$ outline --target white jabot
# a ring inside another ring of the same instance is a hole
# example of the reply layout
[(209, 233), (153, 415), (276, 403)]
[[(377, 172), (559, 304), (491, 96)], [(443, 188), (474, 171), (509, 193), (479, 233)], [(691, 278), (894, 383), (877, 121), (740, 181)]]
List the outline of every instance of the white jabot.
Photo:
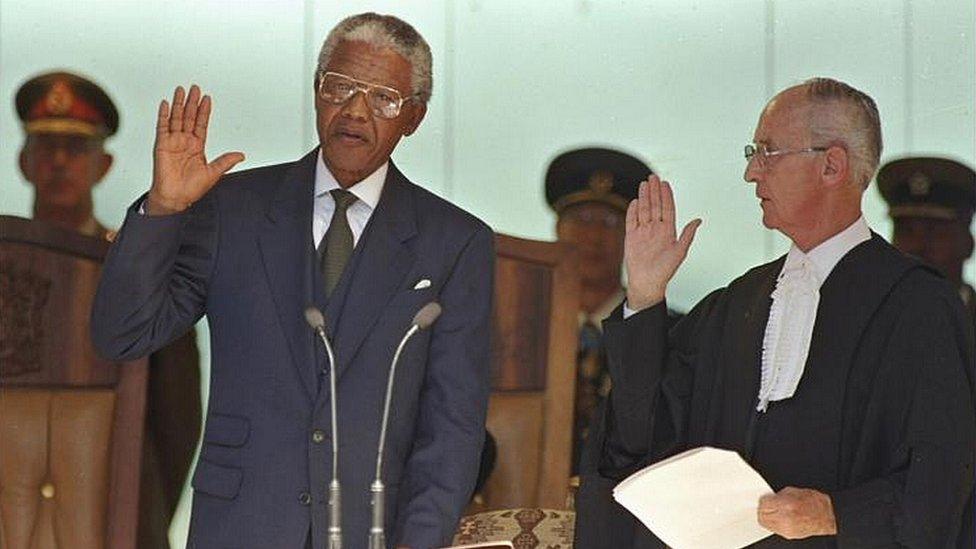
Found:
[(793, 396), (801, 380), (807, 360), (820, 297), (820, 288), (840, 259), (860, 243), (870, 239), (870, 230), (862, 216), (850, 226), (807, 253), (803, 252), (794, 244), (789, 251), (771, 297), (773, 301), (764, 335), (761, 371), (761, 380), (758, 398), (757, 411), (766, 411), (769, 402), (787, 399)]
[[(363, 180), (346, 189), (358, 198), (347, 210), (347, 218), (353, 234), (353, 243), (357, 244), (370, 218), (378, 203), (385, 181), (389, 166), (388, 161)], [(317, 246), (327, 231), (335, 208), (335, 202), (330, 193), (331, 190), (342, 188), (334, 176), (326, 166), (320, 148), (316, 165), (315, 178), (312, 229), (313, 242)]]

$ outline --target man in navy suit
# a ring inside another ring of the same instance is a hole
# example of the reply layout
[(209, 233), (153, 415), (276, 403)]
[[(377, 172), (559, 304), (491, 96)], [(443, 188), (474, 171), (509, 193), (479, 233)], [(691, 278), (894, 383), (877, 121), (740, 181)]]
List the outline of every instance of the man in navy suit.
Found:
[(366, 547), (370, 522), (370, 498), (388, 369), (396, 347), (420, 307), (436, 299), (444, 310), (435, 324), (409, 341), (397, 368), (385, 454), (386, 528), (389, 544), (417, 549), (448, 544), (474, 482), (483, 439), (488, 390), (488, 340), (493, 268), (492, 232), (483, 222), (410, 182), (388, 159), (402, 136), (413, 134), (424, 117), (431, 88), (431, 55), (427, 43), (410, 25), (394, 17), (366, 13), (343, 20), (328, 36), (318, 59), (315, 105), (320, 146), (296, 162), (223, 175), (245, 157), (236, 151), (207, 162), (204, 152), (211, 102), (196, 86), (175, 89), (172, 105), (163, 100), (159, 107), (152, 185), (148, 194), (133, 205), (107, 260), (93, 311), (93, 336), (98, 349), (112, 359), (127, 359), (153, 352), (207, 314), (212, 336), (211, 388), (203, 446), (193, 479), (194, 495), (189, 543), (190, 547), (326, 547), (327, 489), (332, 467), (328, 365), (323, 348), (305, 322), (302, 311), (311, 303), (324, 311), (337, 362), (339, 473), (343, 489), (343, 528), (346, 548)]

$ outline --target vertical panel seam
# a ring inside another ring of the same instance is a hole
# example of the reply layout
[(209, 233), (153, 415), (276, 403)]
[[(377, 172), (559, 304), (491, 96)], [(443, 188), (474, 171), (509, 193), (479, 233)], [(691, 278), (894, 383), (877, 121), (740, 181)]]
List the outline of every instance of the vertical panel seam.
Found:
[(914, 46), (912, 0), (903, 0), (903, 35), (905, 52), (904, 57), (904, 82), (905, 106), (904, 150), (910, 151), (914, 149), (913, 140), (913, 131), (915, 122), (914, 115)]
[[(769, 99), (775, 91), (775, 8), (774, 0), (765, 0), (764, 59), (764, 96)], [(773, 259), (775, 252), (775, 233), (771, 230), (763, 229), (763, 246), (764, 256), (768, 262)]]
[[(307, 60), (314, 57), (314, 48), (312, 44), (312, 38), (315, 26), (313, 0), (303, 0), (303, 38), (302, 59), (299, 64), (302, 69), (301, 81), (305, 83), (302, 93), (303, 100), (302, 132), (303, 148), (310, 142), (315, 143), (311, 123), (314, 113), (312, 107), (314, 100), (312, 91), (314, 87), (306, 66)], [(317, 56), (315, 62), (317, 67)]]
[(444, 86), (443, 91), (445, 116), (444, 120), (443, 143), (443, 167), (444, 171), (443, 192), (445, 198), (453, 200), (455, 187), (454, 182), (455, 135), (454, 126), (456, 102), (454, 97), (456, 72), (455, 58), (456, 54), (455, 31), (456, 20), (453, 0), (446, 0), (444, 4), (445, 30), (445, 41)]

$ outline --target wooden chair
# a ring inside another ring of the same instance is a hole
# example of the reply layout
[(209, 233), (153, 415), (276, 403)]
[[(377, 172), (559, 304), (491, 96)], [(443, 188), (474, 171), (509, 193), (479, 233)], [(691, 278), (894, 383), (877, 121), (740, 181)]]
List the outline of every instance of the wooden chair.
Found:
[(96, 357), (89, 335), (90, 310), (102, 262), (110, 243), (21, 218), (0, 215), (0, 458), (0, 546), (5, 549), (94, 548), (128, 549), (135, 546), (139, 495), (139, 478), (145, 402), (146, 360), (114, 364)]
[(561, 508), (565, 505), (570, 471), (579, 289), (576, 252), (571, 246), (561, 243), (534, 241), (499, 234), (496, 238), (495, 297), (492, 332), (492, 392), (489, 405), (487, 427), (498, 443), (496, 466), (480, 495), (480, 500), (469, 508), (469, 513), (492, 509), (527, 508)]

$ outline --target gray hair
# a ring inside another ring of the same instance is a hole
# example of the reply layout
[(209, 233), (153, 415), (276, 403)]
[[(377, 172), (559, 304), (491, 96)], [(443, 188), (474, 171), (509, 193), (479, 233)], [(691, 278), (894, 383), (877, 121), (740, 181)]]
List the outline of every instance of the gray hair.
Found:
[(336, 47), (343, 41), (357, 41), (364, 42), (376, 48), (392, 50), (406, 59), (411, 64), (411, 94), (426, 104), (431, 97), (432, 83), (432, 57), (430, 47), (424, 39), (411, 25), (396, 17), (388, 15), (382, 15), (370, 12), (351, 16), (343, 20), (332, 29), (326, 38), (320, 51), (315, 78), (325, 70)]
[(863, 188), (867, 188), (874, 176), (878, 166), (883, 146), (879, 112), (875, 101), (865, 93), (843, 82), (828, 78), (819, 77), (806, 80), (801, 86), (805, 89), (810, 108), (809, 115), (810, 131), (815, 143), (843, 142), (851, 159), (852, 180)]

